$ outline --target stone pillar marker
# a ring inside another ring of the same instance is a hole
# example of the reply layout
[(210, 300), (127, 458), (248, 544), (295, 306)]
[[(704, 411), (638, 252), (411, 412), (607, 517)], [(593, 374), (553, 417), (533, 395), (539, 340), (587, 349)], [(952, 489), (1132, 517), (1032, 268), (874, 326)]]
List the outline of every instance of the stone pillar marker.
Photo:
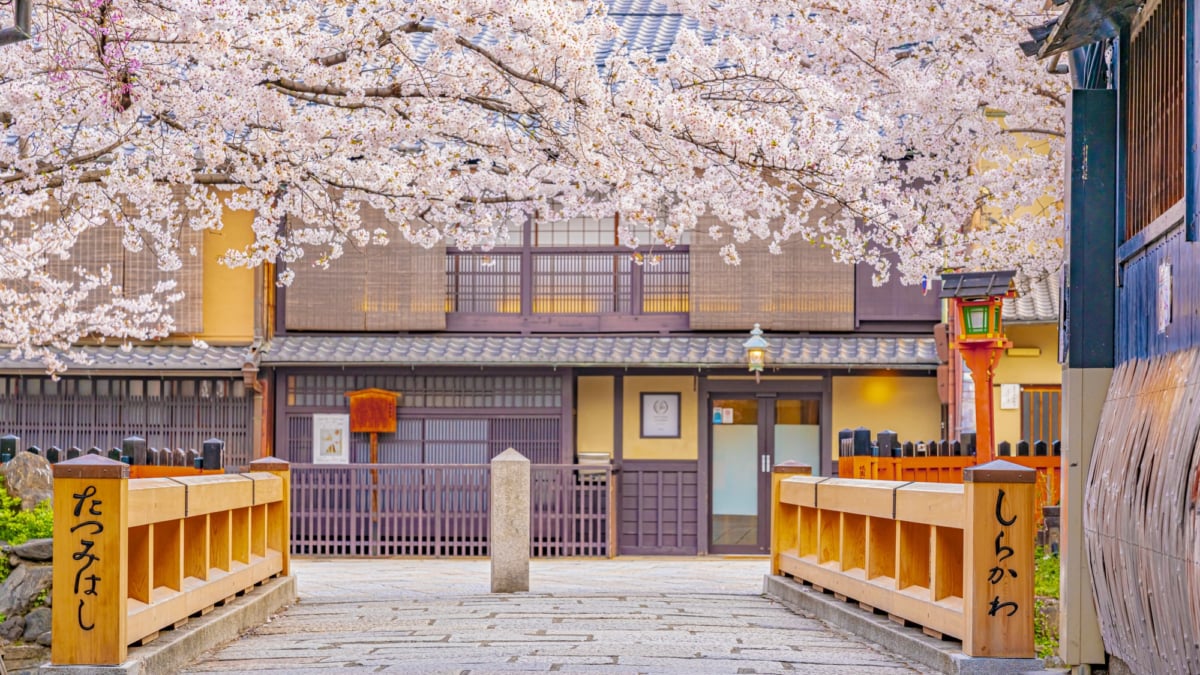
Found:
[(530, 461), (513, 448), (509, 448), (491, 461), (489, 542), (491, 566), (491, 593), (523, 592), (529, 590), (530, 524), (530, 481), (531, 468)]

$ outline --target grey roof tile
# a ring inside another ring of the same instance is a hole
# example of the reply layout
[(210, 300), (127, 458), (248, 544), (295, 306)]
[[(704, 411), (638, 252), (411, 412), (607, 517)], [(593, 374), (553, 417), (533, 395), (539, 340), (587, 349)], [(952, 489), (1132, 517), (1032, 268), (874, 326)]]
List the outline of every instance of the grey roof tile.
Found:
[(1016, 298), (1006, 300), (1003, 309), (1003, 318), (1004, 322), (1029, 323), (1052, 323), (1058, 321), (1060, 305), (1060, 282), (1058, 274), (1052, 274), (1040, 279), (1032, 279), (1018, 275), (1015, 282), (1018, 294)]
[[(262, 365), (309, 365), (332, 364), (363, 365), (397, 364), (410, 365), (511, 365), (714, 367), (744, 365), (743, 335), (725, 336), (382, 336), (349, 336), (286, 336), (273, 339), (261, 354)], [(771, 345), (769, 364), (781, 367), (934, 367), (937, 363), (932, 337), (798, 336), (766, 335)]]
[[(245, 363), (256, 361), (248, 346), (202, 348), (189, 345), (142, 345), (133, 347), (126, 351), (116, 346), (81, 346), (76, 349), (92, 361), (86, 365), (78, 365), (67, 359), (69, 372), (126, 371), (132, 370), (183, 371), (240, 370)], [(38, 361), (15, 358), (11, 349), (0, 348), (0, 370), (45, 371), (45, 365)]]

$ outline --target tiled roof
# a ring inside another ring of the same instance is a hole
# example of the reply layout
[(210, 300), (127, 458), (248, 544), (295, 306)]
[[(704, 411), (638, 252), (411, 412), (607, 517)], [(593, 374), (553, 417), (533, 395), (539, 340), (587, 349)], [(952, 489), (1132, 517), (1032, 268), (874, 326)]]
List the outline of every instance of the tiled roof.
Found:
[(976, 298), (1003, 295), (1010, 289), (1012, 280), (1016, 273), (1012, 271), (990, 271), (988, 272), (956, 273), (943, 273), (942, 278), (942, 286), (939, 294), (939, 298)]
[[(680, 13), (671, 12), (662, 0), (610, 0), (607, 10), (608, 15), (620, 28), (620, 37), (598, 45), (596, 64), (601, 67), (614, 53), (635, 52), (645, 52), (653, 55), (656, 60), (665, 60), (676, 40), (680, 30), (696, 30), (699, 24), (693, 19), (686, 19)], [(426, 62), (437, 47), (436, 42), (429, 33), (415, 33), (407, 36), (412, 49), (411, 57), (418, 63)], [(482, 26), (479, 33), (469, 38), (472, 43), (486, 47), (497, 44), (501, 38), (487, 26)], [(711, 30), (701, 34), (704, 39), (712, 39)], [(427, 19), (421, 23), (435, 25), (434, 21)]]
[[(745, 364), (744, 335), (728, 336), (302, 336), (286, 336), (273, 339), (261, 356), (262, 365), (311, 365), (334, 364), (361, 365), (514, 365), (706, 367), (736, 366)], [(769, 364), (782, 367), (884, 367), (917, 368), (937, 366), (933, 337), (833, 337), (783, 336), (767, 334), (770, 345)]]
[(621, 29), (620, 39), (600, 45), (597, 56), (597, 63), (602, 64), (615, 52), (648, 52), (658, 60), (665, 60), (672, 47), (681, 28), (695, 31), (698, 23), (693, 19), (686, 19), (680, 14), (670, 12), (664, 3), (658, 0), (612, 0), (607, 10), (609, 16)]
[(1003, 308), (1003, 318), (1005, 322), (1028, 323), (1050, 323), (1058, 321), (1060, 305), (1060, 282), (1057, 274), (1051, 274), (1041, 279), (1034, 280), (1018, 275), (1015, 281), (1018, 297), (1005, 300)]
[[(106, 371), (152, 370), (157, 371), (239, 371), (244, 364), (255, 360), (248, 347), (210, 347), (204, 348), (188, 345), (148, 345), (133, 347), (127, 351), (115, 346), (85, 346), (76, 348), (92, 361), (82, 366), (64, 358), (71, 373)], [(45, 371), (45, 365), (38, 361), (13, 358), (11, 350), (0, 347), (0, 370)]]

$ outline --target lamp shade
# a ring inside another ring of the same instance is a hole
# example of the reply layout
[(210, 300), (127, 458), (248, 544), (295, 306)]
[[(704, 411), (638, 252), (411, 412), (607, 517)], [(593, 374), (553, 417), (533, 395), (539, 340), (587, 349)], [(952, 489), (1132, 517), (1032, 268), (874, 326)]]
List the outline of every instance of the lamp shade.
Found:
[(746, 351), (746, 356), (749, 370), (753, 372), (761, 372), (765, 365), (766, 356), (769, 349), (769, 343), (762, 337), (763, 333), (759, 324), (756, 323), (751, 331), (751, 336), (743, 345)]
[(986, 304), (964, 304), (962, 307), (962, 330), (964, 334), (968, 336), (979, 337), (987, 336), (990, 332), (989, 320), (990, 316), (990, 307)]

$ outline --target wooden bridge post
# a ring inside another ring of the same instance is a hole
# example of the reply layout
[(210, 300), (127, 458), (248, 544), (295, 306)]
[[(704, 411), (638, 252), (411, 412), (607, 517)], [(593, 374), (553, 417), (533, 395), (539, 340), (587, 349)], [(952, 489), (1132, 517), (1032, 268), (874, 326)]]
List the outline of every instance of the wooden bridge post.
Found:
[(251, 471), (268, 472), (279, 476), (282, 482), (282, 501), (268, 505), (268, 548), (280, 550), (282, 558), (282, 568), (280, 574), (284, 576), (290, 576), (290, 542), (291, 506), (290, 465), (287, 461), (274, 457), (266, 457), (251, 462), (249, 466)]
[(963, 470), (967, 525), (964, 546), (964, 607), (966, 630), (963, 639), (963, 652), (969, 656), (1003, 658), (1033, 658), (1035, 654), (1033, 629), (1034, 613), (1034, 512), (1036, 471), (1001, 459)]
[(127, 655), (128, 525), (129, 467), (123, 463), (91, 454), (53, 465), (54, 485), (52, 635), (51, 662), (56, 665), (118, 665), (125, 662)]
[(776, 465), (772, 468), (771, 487), (771, 575), (780, 574), (780, 552), (795, 548), (798, 540), (798, 508), (781, 502), (781, 483), (784, 478), (795, 475), (812, 475), (812, 466), (790, 460)]

